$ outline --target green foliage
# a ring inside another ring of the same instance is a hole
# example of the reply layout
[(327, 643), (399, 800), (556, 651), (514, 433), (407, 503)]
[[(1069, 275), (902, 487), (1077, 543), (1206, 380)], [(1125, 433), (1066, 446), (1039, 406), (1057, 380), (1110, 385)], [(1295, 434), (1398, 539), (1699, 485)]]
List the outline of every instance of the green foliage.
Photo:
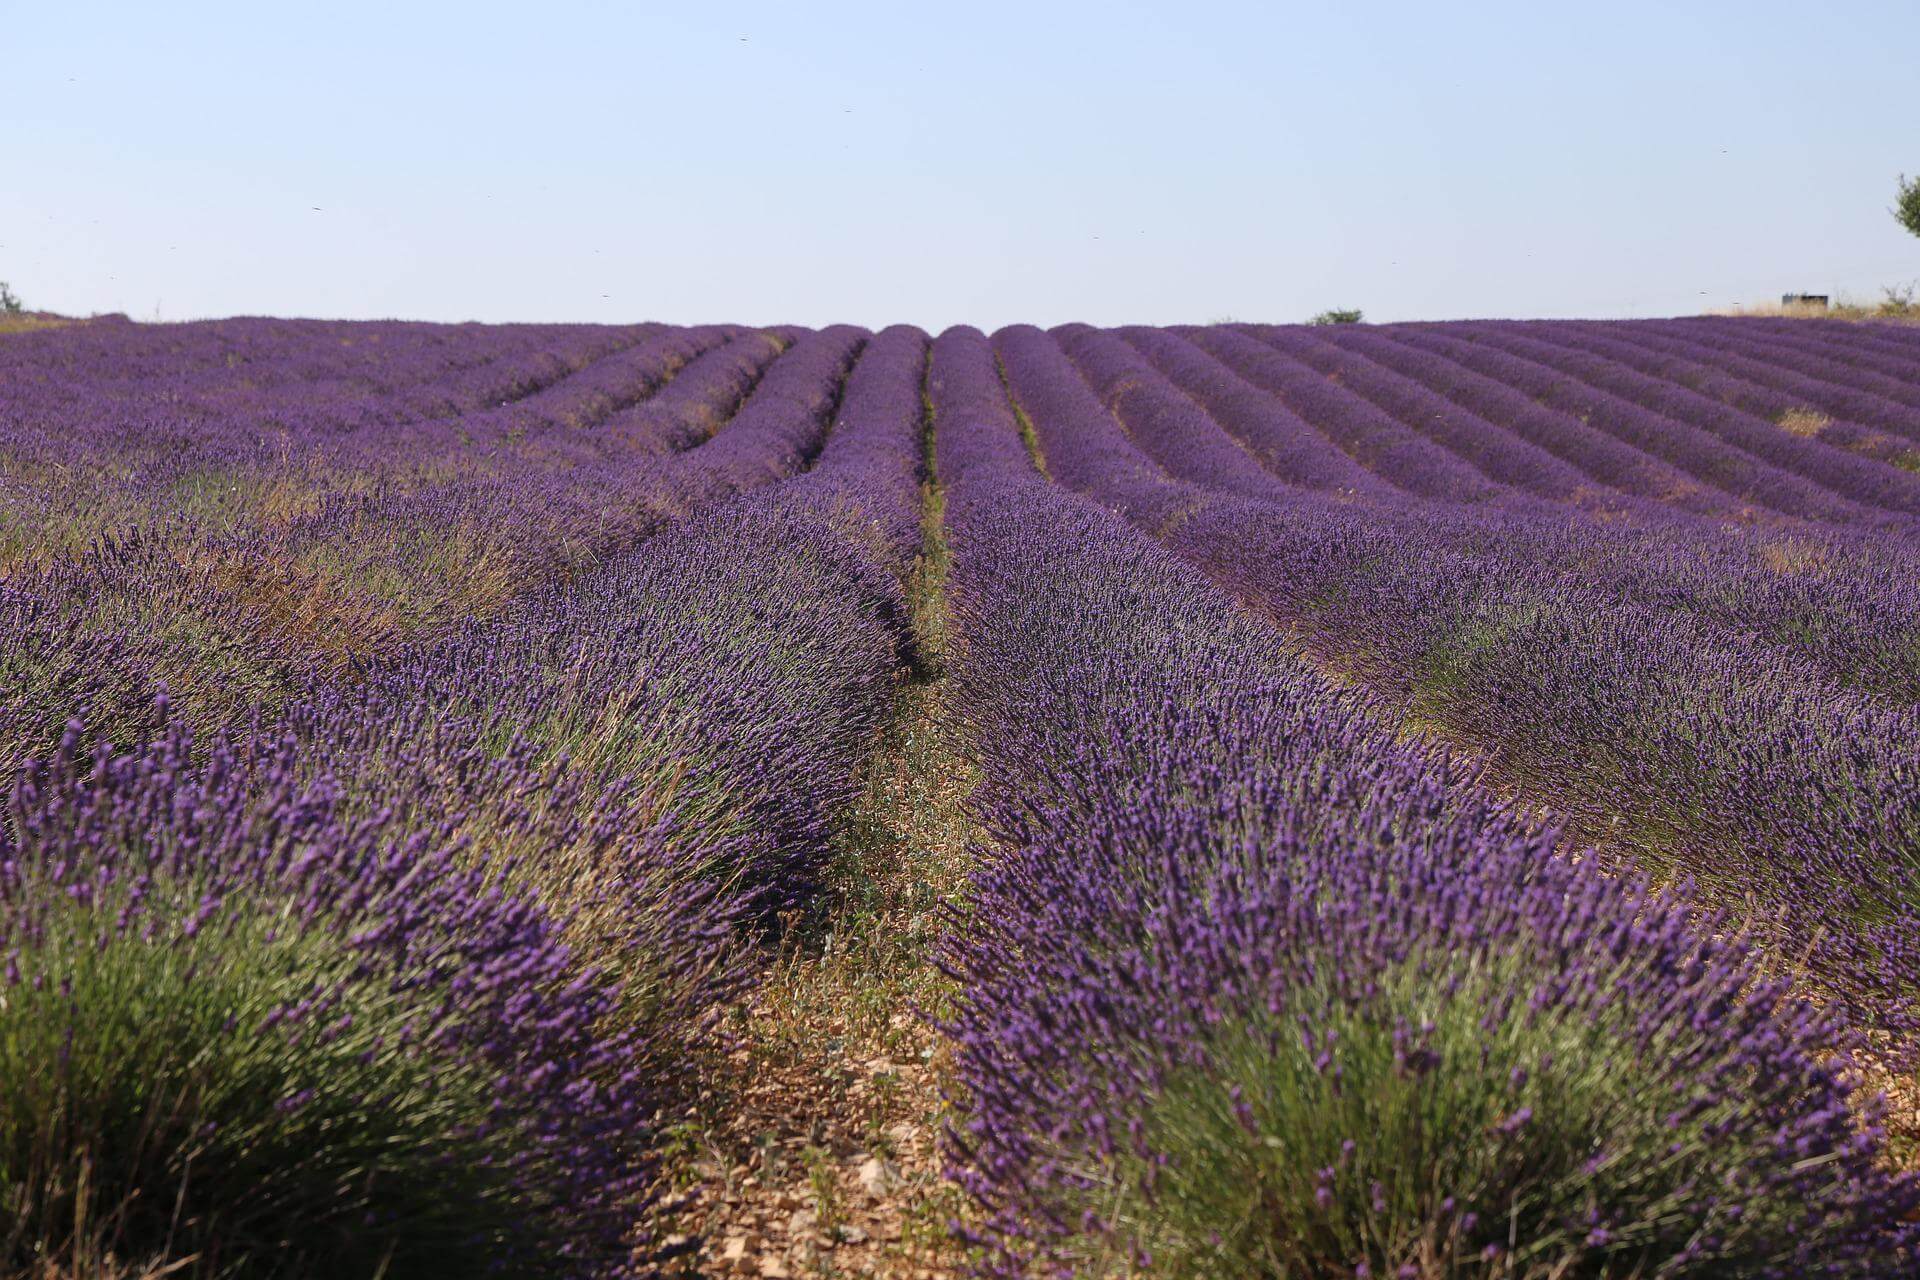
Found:
[[(37, 1259), (113, 1256), (184, 1262), (178, 1276), (402, 1277), (485, 1273), (506, 1230), (521, 1231), (528, 1216), (512, 1180), (513, 1131), (489, 1124), (491, 1080), (418, 1048), (435, 1021), (420, 999), (359, 976), (360, 960), (337, 939), (278, 914), (230, 903), (197, 930), (192, 886), (155, 884), (152, 895), (186, 899), (155, 928), (115, 929), (116, 894), (54, 913), (44, 942), (22, 954), (20, 979), (0, 986), (0, 1267), (11, 1273)], [(325, 992), (339, 1000), (307, 1025), (267, 1026), (278, 1010)]]
[(1363, 323), (1363, 310), (1356, 309), (1330, 309), (1316, 314), (1307, 323), (1314, 326), (1320, 326)]
[(1896, 203), (1892, 211), (1898, 222), (1913, 235), (1920, 236), (1920, 178), (1909, 179), (1902, 175), (1898, 181)]
[[(1137, 1114), (1145, 1147), (1164, 1160), (1142, 1161), (1126, 1140), (1088, 1176), (1109, 1186), (1119, 1229), (1115, 1256), (1090, 1260), (1092, 1273), (1125, 1272), (1122, 1255), (1151, 1255), (1155, 1274), (1175, 1280), (1265, 1280), (1269, 1277), (1353, 1275), (1585, 1280), (1646, 1274), (1701, 1235), (1720, 1239), (1684, 1275), (1733, 1277), (1760, 1274), (1769, 1259), (1753, 1242), (1781, 1239), (1798, 1206), (1785, 1196), (1774, 1212), (1698, 1213), (1703, 1188), (1736, 1185), (1775, 1156), (1756, 1147), (1762, 1126), (1725, 1125), (1744, 1094), (1733, 1082), (1712, 1101), (1663, 1065), (1685, 1058), (1641, 1051), (1626, 1010), (1602, 1018), (1533, 1012), (1501, 994), (1526, 986), (1496, 962), (1453, 959), (1426, 970), (1410, 964), (1383, 977), (1377, 998), (1362, 1007), (1302, 990), (1282, 1013), (1223, 1025), (1207, 1046), (1208, 1062), (1173, 1074)], [(1608, 1230), (1594, 1230), (1591, 1209), (1605, 1205)], [(1290, 1014), (1317, 1029), (1309, 1044)]]
[(19, 315), (25, 312), (24, 303), (12, 290), (6, 282), (0, 280), (0, 314), (9, 315)]

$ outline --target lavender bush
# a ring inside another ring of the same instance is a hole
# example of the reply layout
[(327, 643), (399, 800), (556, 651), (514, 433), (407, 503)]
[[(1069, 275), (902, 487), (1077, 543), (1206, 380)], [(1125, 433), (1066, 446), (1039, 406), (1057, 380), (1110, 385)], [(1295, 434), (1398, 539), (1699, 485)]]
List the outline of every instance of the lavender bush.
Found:
[(0, 945), (7, 955), (0, 1037), (0, 1192), (10, 1266), (76, 1245), (71, 1233), (97, 1232), (122, 1256), (193, 1259), (204, 1273), (356, 1275), (590, 1271), (618, 1255), (643, 1187), (646, 1098), (625, 1034), (604, 1029), (616, 997), (608, 976), (575, 968), (550, 916), (462, 869), (455, 849), (417, 838), (396, 845), (372, 822), (348, 820), (326, 784), (297, 784), (297, 756), (270, 743), (214, 744), (201, 765), (185, 732), (170, 729), (144, 751), (83, 755), (77, 726), (51, 761), (25, 770), (14, 787), (0, 857)]

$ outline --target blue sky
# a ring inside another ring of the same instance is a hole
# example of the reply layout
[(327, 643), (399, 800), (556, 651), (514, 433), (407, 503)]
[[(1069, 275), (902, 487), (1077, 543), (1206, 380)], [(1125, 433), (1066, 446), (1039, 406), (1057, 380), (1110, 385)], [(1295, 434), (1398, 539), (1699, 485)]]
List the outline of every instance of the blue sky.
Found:
[(0, 116), (0, 279), (45, 308), (181, 318), (240, 313), (355, 317), (973, 324), (1298, 319), (1327, 306), (1364, 307), (1370, 319), (1683, 313), (1810, 289), (1876, 297), (1880, 285), (1920, 279), (1920, 245), (1887, 215), (1897, 172), (1920, 172), (1920, 109), (1912, 96), (1920, 4), (1886, 3), (1334, 3), (650, 5), (578, 3), (52, 4), (0, 0), (0, 51), (9, 101)]

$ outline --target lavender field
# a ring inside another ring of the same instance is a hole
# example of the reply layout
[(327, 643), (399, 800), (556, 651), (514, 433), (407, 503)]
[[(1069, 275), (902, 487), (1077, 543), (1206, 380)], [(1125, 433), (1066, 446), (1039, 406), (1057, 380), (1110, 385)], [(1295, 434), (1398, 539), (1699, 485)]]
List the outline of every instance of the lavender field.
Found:
[(227, 321), (147, 326), (109, 317), (0, 337), (0, 1272), (38, 1277), (808, 1275), (1550, 1279), (1920, 1275), (1920, 327), (1791, 319), (953, 330)]

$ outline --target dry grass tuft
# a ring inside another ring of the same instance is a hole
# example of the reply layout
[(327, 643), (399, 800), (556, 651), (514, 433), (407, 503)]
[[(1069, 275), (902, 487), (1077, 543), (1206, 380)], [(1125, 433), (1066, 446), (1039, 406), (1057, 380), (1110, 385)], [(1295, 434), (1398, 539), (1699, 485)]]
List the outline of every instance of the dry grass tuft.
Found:
[(1884, 289), (1882, 301), (1874, 303), (1861, 303), (1842, 296), (1831, 305), (1792, 303), (1764, 303), (1720, 309), (1709, 314), (1732, 317), (1826, 319), (1853, 322), (1905, 323), (1920, 324), (1920, 286), (1895, 286)]
[(1817, 438), (1833, 420), (1827, 415), (1811, 408), (1794, 408), (1785, 411), (1776, 419), (1777, 425), (1790, 434), (1802, 438)]
[(0, 312), (0, 335), (61, 327), (83, 322), (74, 318), (43, 312), (23, 311), (19, 312)]
[(165, 1263), (157, 1262), (142, 1264), (123, 1263), (108, 1256), (81, 1262), (69, 1267), (42, 1262), (26, 1273), (20, 1280), (167, 1280), (180, 1277), (199, 1262), (197, 1254)]

